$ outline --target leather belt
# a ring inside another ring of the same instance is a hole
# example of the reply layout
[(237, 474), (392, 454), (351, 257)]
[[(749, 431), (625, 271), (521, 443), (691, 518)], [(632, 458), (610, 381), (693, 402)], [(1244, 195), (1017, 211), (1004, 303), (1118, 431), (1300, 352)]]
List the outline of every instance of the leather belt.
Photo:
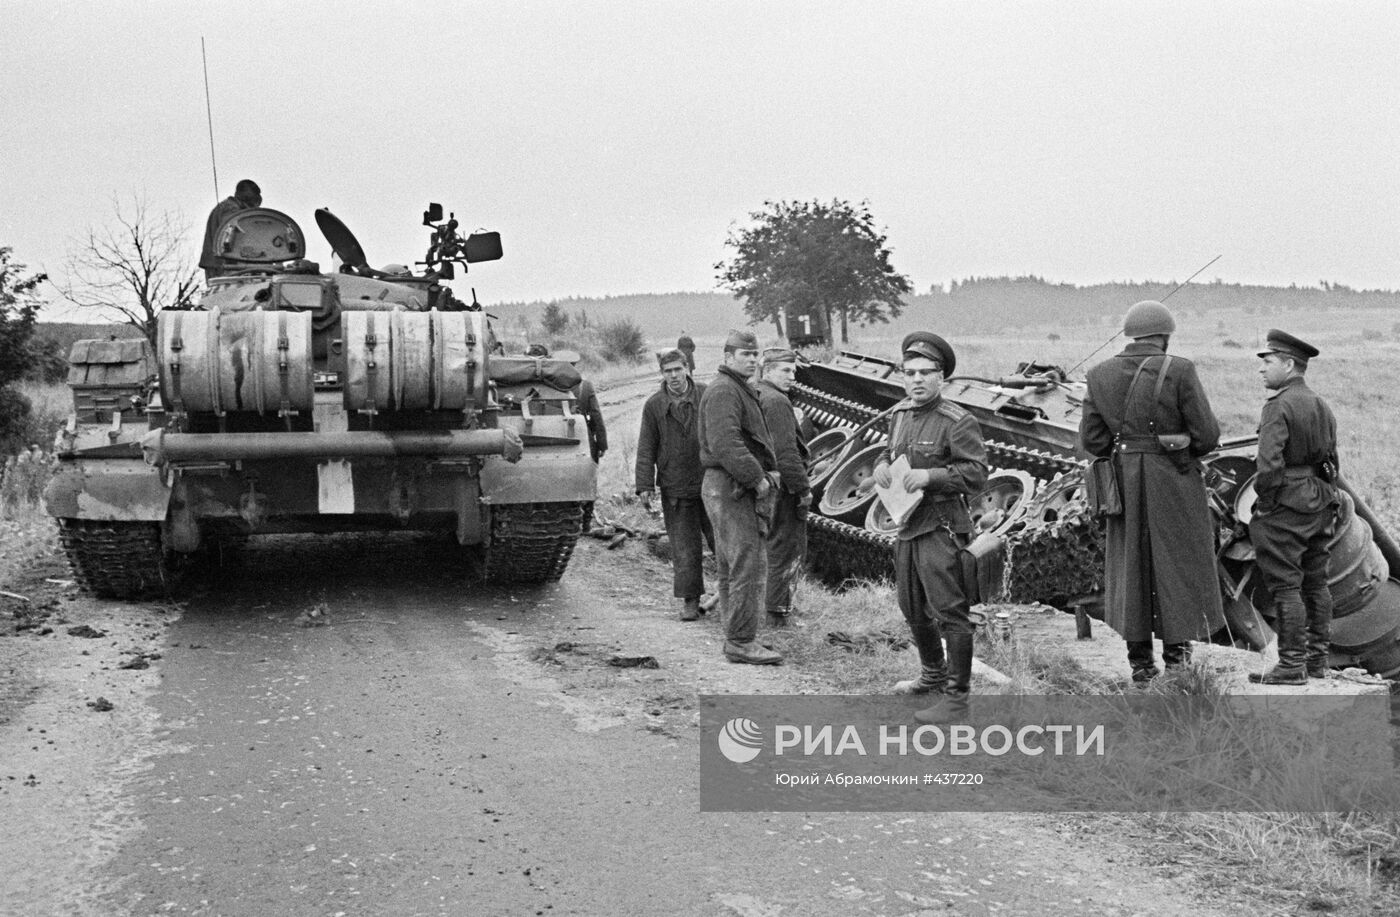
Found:
[(1129, 435), (1118, 437), (1115, 446), (1116, 451), (1129, 454), (1136, 453), (1167, 454), (1155, 435)]
[(1316, 465), (1299, 465), (1297, 466), (1286, 466), (1283, 470), (1283, 475), (1285, 479), (1294, 480), (1321, 477), (1319, 473)]

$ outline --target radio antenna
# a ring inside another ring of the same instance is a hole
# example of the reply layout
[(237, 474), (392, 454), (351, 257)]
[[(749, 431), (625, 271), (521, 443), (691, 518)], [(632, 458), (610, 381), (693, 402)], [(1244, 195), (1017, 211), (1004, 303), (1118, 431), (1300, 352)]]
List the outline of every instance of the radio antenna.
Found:
[(214, 136), (212, 121), (212, 108), (210, 98), (209, 82), (207, 62), (207, 54), (205, 50), (205, 40), (201, 35), (201, 53), (203, 64), (204, 85), (206, 96), (206, 111), (210, 144), (211, 162), (215, 194), (214, 201), (218, 203), (220, 199), (219, 186), (217, 175), (217, 167), (215, 155)]
[[(1188, 284), (1197, 276), (1219, 260), (1224, 255), (1217, 255), (1176, 287), (1159, 301), (1163, 303)], [(1121, 328), (1107, 340), (1068, 371), (1066, 376), (1072, 373), (1104, 348), (1113, 342), (1122, 332)]]

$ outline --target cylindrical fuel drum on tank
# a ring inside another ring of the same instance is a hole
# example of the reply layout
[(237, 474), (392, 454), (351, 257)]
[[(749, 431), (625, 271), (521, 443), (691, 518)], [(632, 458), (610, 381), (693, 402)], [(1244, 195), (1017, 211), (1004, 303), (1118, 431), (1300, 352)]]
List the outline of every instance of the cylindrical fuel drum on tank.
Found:
[(262, 311), (223, 313), (216, 309), (205, 312), (165, 311), (158, 316), (158, 337), (160, 345), (160, 380), (163, 402), (172, 409), (199, 413), (310, 411), (313, 400), (310, 312)]
[(348, 410), (463, 410), (479, 403), (485, 393), (486, 359), (483, 318), (480, 312), (431, 312), (389, 311), (346, 311), (342, 315), (347, 368), (344, 396)]

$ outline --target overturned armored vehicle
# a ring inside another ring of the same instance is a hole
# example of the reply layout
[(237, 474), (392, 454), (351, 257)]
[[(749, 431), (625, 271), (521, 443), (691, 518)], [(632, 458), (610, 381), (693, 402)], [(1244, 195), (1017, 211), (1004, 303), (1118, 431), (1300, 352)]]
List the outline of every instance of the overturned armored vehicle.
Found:
[(98, 595), (128, 599), (165, 588), (184, 557), (216, 542), (269, 533), (395, 530), (444, 532), (479, 553), (486, 578), (531, 583), (559, 579), (568, 563), (597, 487), (584, 419), (577, 412), (578, 371), (567, 362), (501, 356), (481, 305), (461, 301), (445, 283), (458, 266), (502, 257), (498, 233), (462, 236), (436, 203), (423, 216), (431, 239), (421, 273), (401, 266), (372, 270), (352, 233), (329, 211), (317, 210), (316, 221), (342, 263), (339, 273), (323, 273), (307, 259), (303, 231), (292, 218), (271, 209), (244, 210), (227, 219), (214, 238), (226, 275), (213, 278), (198, 308), (160, 313), (155, 355), (140, 341), (78, 341), (69, 358), (76, 410), (57, 438), (59, 467), (44, 497), (79, 583)]
[[(978, 590), (982, 601), (1040, 602), (1084, 614), (1096, 614), (1101, 605), (1104, 557), (1101, 524), (1090, 515), (1081, 486), (1088, 456), (1079, 448), (1078, 431), (1085, 385), (1055, 366), (1026, 363), (1009, 376), (995, 378), (960, 375), (947, 379), (942, 395), (969, 410), (979, 420), (992, 469), (985, 489), (968, 503), (980, 532), (969, 549), (978, 559)], [(888, 410), (905, 397), (896, 362), (844, 351), (829, 361), (800, 365), (792, 395), (817, 432), (811, 443), (815, 511), (809, 518), (810, 560), (816, 574), (829, 581), (893, 577), (894, 528), (874, 492), (859, 487), (871, 473), (886, 439)], [(1343, 505), (1331, 546), (1330, 583), (1335, 602), (1331, 661), (1334, 666), (1360, 665), (1387, 678), (1400, 678), (1400, 549), (1360, 496), (1342, 481)], [(1258, 650), (1266, 644), (1273, 602), (1254, 566), (1247, 525), (1253, 509), (1254, 436), (1224, 441), (1218, 451), (1204, 458), (1205, 478), (1216, 528), (1217, 573), (1229, 624), (1213, 640)]]

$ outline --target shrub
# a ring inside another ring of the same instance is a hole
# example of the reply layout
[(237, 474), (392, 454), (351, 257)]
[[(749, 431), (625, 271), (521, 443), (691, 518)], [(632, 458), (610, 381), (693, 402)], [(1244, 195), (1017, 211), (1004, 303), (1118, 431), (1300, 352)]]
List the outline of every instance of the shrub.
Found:
[(27, 396), (11, 387), (0, 387), (0, 455), (9, 455), (28, 445), (25, 441), (32, 413), (32, 402)]
[(1242, 349), (1243, 345), (1232, 339), (1226, 339), (1220, 343), (1223, 347), (1235, 349)]
[(603, 357), (610, 362), (639, 362), (643, 359), (646, 345), (642, 329), (632, 318), (622, 317), (602, 323), (598, 327), (599, 348)]
[(551, 302), (545, 306), (541, 319), (542, 326), (549, 336), (558, 336), (567, 328), (570, 322), (570, 315), (555, 302)]
[(1361, 333), (1362, 339), (1366, 341), (1378, 341), (1383, 339), (1384, 335), (1379, 329), (1369, 328), (1364, 328)]

